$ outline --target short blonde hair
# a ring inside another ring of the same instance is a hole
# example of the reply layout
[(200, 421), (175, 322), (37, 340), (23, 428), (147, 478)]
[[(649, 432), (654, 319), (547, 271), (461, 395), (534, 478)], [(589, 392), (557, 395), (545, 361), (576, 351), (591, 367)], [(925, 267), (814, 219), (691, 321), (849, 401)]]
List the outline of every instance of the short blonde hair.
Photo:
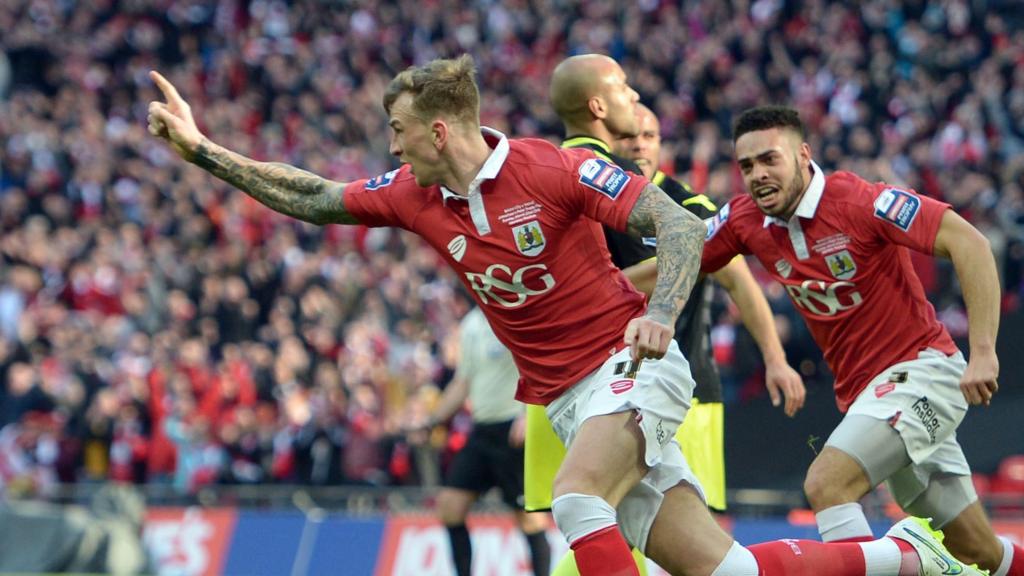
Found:
[(413, 110), (416, 115), (427, 120), (439, 115), (451, 118), (479, 123), (479, 93), (475, 78), (476, 68), (472, 58), (465, 54), (455, 59), (436, 59), (426, 64), (408, 68), (399, 74), (389, 83), (383, 98), (383, 104), (386, 111), (390, 116), (392, 106), (402, 93), (410, 93), (413, 98)]

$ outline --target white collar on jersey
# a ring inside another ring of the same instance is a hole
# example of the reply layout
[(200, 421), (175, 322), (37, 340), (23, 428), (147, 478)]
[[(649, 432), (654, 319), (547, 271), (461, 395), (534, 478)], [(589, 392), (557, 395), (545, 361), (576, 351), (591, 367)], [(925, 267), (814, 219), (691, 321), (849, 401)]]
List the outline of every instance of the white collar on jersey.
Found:
[[(825, 179), (823, 172), (819, 166), (812, 160), (810, 164), (813, 174), (809, 185), (795, 211), (794, 215), (801, 218), (810, 219), (814, 217), (824, 191)], [(766, 227), (770, 224), (775, 224), (786, 228), (788, 224), (787, 220), (767, 215), (764, 218), (763, 226)]]
[(508, 139), (503, 133), (488, 127), (481, 126), (481, 132), (489, 145), (496, 140), (491, 153), (486, 160), (475, 178), (470, 182), (467, 195), (463, 196), (455, 193), (442, 185), (440, 189), (444, 203), (451, 199), (466, 201), (469, 203), (471, 216), (479, 234), (486, 235), (490, 233), (491, 229), (486, 214), (480, 189), (483, 182), (495, 178), (504, 164), (508, 156), (510, 147)]

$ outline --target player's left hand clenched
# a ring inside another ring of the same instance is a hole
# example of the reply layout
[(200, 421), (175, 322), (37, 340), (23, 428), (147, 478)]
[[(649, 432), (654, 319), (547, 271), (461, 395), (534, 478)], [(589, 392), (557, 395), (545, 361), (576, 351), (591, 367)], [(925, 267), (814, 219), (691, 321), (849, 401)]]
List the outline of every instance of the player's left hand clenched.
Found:
[(972, 405), (989, 405), (993, 396), (998, 389), (998, 382), (999, 362), (994, 352), (988, 353), (977, 353), (972, 351), (970, 360), (960, 382), (960, 388), (966, 400)]
[(624, 336), (624, 342), (631, 348), (631, 359), (635, 361), (645, 359), (658, 359), (664, 356), (674, 336), (674, 331), (671, 326), (649, 315), (645, 315), (631, 320), (627, 326)]

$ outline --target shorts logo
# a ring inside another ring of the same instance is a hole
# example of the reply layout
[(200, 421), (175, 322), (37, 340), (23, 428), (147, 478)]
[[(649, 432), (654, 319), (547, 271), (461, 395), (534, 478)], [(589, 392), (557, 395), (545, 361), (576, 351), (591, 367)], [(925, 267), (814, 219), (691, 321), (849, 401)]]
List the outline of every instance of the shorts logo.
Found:
[(365, 190), (376, 190), (388, 186), (393, 183), (395, 177), (399, 170), (400, 169), (395, 169), (370, 179), (365, 185)]
[(826, 255), (825, 260), (832, 275), (839, 280), (847, 280), (851, 278), (856, 274), (857, 268), (855, 262), (847, 249), (827, 256)]
[(667, 432), (664, 427), (664, 420), (659, 420), (656, 426), (656, 437), (659, 445), (664, 446), (669, 439)]
[(921, 206), (921, 199), (909, 192), (894, 188), (886, 188), (874, 201), (875, 216), (896, 226), (905, 232), (909, 230)]
[(451, 240), (447, 246), (448, 249), (451, 255), (457, 262), (461, 261), (466, 251), (467, 245), (467, 241), (465, 235), (459, 235)]
[(891, 392), (895, 389), (896, 385), (894, 382), (886, 382), (886, 383), (876, 386), (874, 390), (874, 393), (877, 398), (880, 398)]
[(924, 425), (930, 437), (930, 441), (934, 444), (936, 440), (936, 435), (941, 425), (936, 415), (936, 411), (931, 406), (927, 397), (921, 397), (911, 406), (915, 413), (920, 419)]
[(619, 194), (630, 180), (628, 173), (621, 168), (614, 164), (599, 158), (592, 158), (585, 161), (579, 168), (579, 182), (615, 200)]
[(705, 240), (710, 240), (726, 223), (728, 219), (730, 211), (730, 205), (726, 204), (720, 209), (718, 213), (704, 220), (707, 229), (705, 237)]
[(635, 380), (625, 379), (616, 381), (610, 384), (610, 388), (613, 393), (617, 395), (624, 393), (628, 391), (634, 387)]
[(516, 227), (512, 230), (518, 251), (526, 256), (535, 256), (541, 253), (545, 246), (545, 239), (542, 230), (538, 221), (534, 220)]

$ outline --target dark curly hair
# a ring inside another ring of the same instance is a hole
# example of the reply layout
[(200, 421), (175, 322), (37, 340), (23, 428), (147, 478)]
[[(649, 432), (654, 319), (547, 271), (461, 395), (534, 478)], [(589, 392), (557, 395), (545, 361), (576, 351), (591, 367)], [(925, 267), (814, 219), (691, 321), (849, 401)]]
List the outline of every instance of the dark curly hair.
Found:
[(779, 128), (787, 128), (795, 131), (804, 139), (806, 139), (806, 129), (797, 111), (790, 107), (770, 105), (752, 108), (745, 111), (739, 116), (734, 125), (733, 136), (734, 142), (743, 135), (750, 132)]

